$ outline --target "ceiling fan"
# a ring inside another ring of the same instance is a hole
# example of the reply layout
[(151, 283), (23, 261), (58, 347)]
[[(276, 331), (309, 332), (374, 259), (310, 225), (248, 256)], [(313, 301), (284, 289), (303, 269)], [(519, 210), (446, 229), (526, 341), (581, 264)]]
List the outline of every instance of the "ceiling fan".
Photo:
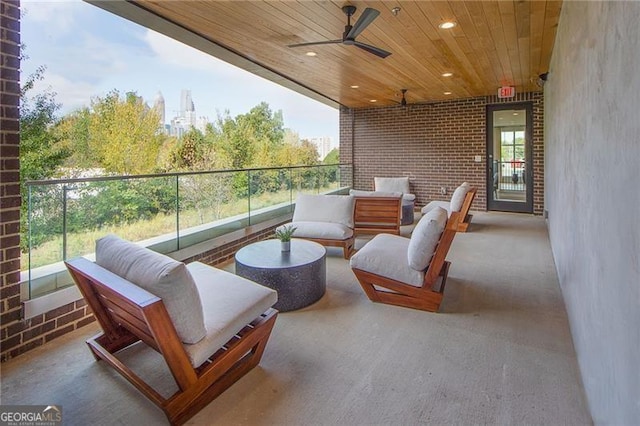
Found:
[(405, 95), (408, 89), (401, 89), (402, 97), (400, 104), (402, 107), (406, 107), (407, 105), (407, 101)]
[(405, 108), (409, 106), (408, 102), (406, 98), (406, 94), (408, 90), (403, 88), (404, 89), (400, 89), (400, 93), (394, 93), (394, 98), (399, 98), (397, 97), (401, 96), (401, 100), (399, 101), (395, 99), (388, 99), (391, 101), (397, 104), (403, 108)]
[(296, 47), (317, 45), (330, 44), (338, 44), (353, 45), (382, 58), (387, 58), (391, 53), (377, 47), (357, 41), (356, 38), (365, 28), (375, 20), (380, 13), (378, 10), (371, 8), (366, 8), (357, 21), (352, 27), (351, 22), (351, 16), (356, 12), (356, 7), (350, 5), (342, 7), (342, 10), (347, 16), (348, 21), (343, 34), (342, 39), (314, 42), (301, 43), (289, 45), (287, 47)]

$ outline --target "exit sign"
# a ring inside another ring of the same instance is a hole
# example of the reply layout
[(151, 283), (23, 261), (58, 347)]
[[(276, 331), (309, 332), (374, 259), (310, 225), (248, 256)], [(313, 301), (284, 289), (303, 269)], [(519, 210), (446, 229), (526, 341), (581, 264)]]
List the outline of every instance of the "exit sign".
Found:
[(515, 96), (515, 87), (507, 86), (503, 86), (498, 89), (498, 98), (500, 99), (507, 98), (511, 98)]

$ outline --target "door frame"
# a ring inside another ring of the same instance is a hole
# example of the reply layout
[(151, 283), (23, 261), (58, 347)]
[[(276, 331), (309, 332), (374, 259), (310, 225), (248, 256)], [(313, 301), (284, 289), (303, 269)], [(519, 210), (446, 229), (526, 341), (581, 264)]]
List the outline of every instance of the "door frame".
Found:
[[(520, 102), (518, 103), (492, 104), (486, 106), (486, 171), (487, 210), (529, 213), (533, 213), (533, 187), (534, 189), (533, 174), (533, 102)], [(515, 109), (525, 110), (526, 115), (525, 138), (525, 155), (526, 197), (525, 202), (519, 202), (499, 200), (493, 200), (493, 177), (492, 173), (493, 163), (493, 111), (510, 110)]]

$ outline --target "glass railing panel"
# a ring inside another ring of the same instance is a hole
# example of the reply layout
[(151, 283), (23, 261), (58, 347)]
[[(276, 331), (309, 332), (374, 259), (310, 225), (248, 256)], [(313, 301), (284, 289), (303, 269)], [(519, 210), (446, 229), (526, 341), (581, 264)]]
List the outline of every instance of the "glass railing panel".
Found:
[(244, 228), (248, 225), (248, 213), (249, 205), (247, 193), (248, 181), (247, 171), (235, 171), (233, 172), (215, 172), (196, 174), (186, 174), (178, 176), (179, 209), (178, 213), (179, 247), (184, 248), (218, 236)]
[(351, 185), (352, 175), (351, 166), (335, 165), (319, 165), (245, 170), (178, 173), (158, 175), (71, 179), (28, 183), (28, 228), (24, 238), (27, 255), (22, 257), (22, 271), (28, 270), (31, 298), (72, 284), (61, 263), (63, 260), (94, 253), (96, 240), (110, 232), (128, 240), (138, 242), (162, 253), (169, 253), (212, 238), (245, 228), (250, 225), (292, 213), (297, 194), (345, 193)]
[(256, 223), (287, 214), (292, 211), (291, 173), (291, 168), (279, 168), (281, 169), (255, 170), (250, 170), (249, 175), (250, 213), (251, 219), (251, 223)]
[[(81, 182), (69, 184), (67, 194), (66, 259), (89, 254), (95, 252), (95, 241), (108, 234), (115, 234), (124, 239), (135, 242), (147, 241), (162, 235), (167, 241), (175, 240), (176, 232), (176, 199), (175, 178), (169, 177), (131, 178), (116, 180)], [(172, 251), (176, 249), (175, 243), (166, 247), (164, 251)]]
[(26, 237), (21, 240), (28, 248), (28, 255), (21, 258), (21, 269), (26, 270), (51, 264), (62, 261), (64, 250), (63, 246), (64, 212), (64, 185), (40, 185), (28, 187), (28, 231)]

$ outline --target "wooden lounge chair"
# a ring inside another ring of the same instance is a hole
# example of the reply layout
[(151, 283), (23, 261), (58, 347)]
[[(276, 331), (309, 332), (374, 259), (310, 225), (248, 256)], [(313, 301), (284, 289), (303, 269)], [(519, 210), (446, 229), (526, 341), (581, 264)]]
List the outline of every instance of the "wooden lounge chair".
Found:
[(457, 226), (457, 232), (466, 232), (471, 222), (473, 215), (469, 213), (470, 208), (476, 195), (477, 188), (471, 188), (466, 194), (463, 204), (458, 215), (459, 219)]
[[(78, 258), (64, 262), (104, 331), (86, 342), (95, 358), (104, 360), (154, 403), (164, 411), (171, 424), (181, 424), (185, 422), (258, 364), (261, 358), (277, 316), (277, 310), (262, 307), (272, 305), (278, 297), (270, 294), (268, 289), (254, 297), (249, 310), (263, 310), (257, 316), (247, 322), (240, 318), (241, 324), (230, 338), (224, 337), (226, 342), (210, 350), (206, 349), (211, 336), (207, 326), (206, 336), (200, 341), (191, 345), (182, 342), (168, 309), (161, 298), (120, 276), (84, 258)], [(118, 359), (117, 352), (141, 341), (162, 354), (174, 378), (179, 390), (168, 398), (164, 397)], [(203, 277), (205, 281), (219, 280), (229, 274), (233, 285), (250, 287), (259, 285), (224, 271), (195, 262), (189, 265), (195, 281)], [(221, 306), (215, 307), (204, 297), (202, 304), (219, 311)], [(204, 356), (193, 353), (204, 349)], [(209, 324), (205, 307), (205, 325)], [(203, 358), (203, 362), (197, 361), (194, 367), (194, 359)], [(234, 322), (234, 317), (221, 320)], [(211, 288), (213, 293), (223, 288)], [(233, 315), (237, 315), (238, 310), (232, 308)]]
[[(366, 294), (371, 301), (423, 310), (437, 313), (443, 298), (450, 263), (445, 259), (456, 232), (459, 213), (453, 213), (447, 221), (447, 211), (438, 207), (423, 216), (413, 232), (411, 239), (393, 235), (377, 235), (352, 257), (350, 262), (353, 271)], [(412, 242), (415, 237), (424, 241), (416, 240)]]
[(324, 246), (342, 247), (345, 260), (349, 258), (353, 252), (355, 240), (354, 233), (354, 218), (355, 198), (349, 195), (309, 195), (305, 194), (297, 196), (293, 217), (291, 222), (280, 226), (278, 229), (284, 229), (284, 227), (292, 226), (296, 228), (292, 237), (305, 239), (316, 242)]
[(460, 213), (457, 226), (457, 232), (467, 232), (469, 226), (473, 215), (469, 214), (469, 211), (475, 197), (477, 190), (477, 188), (471, 186), (465, 182), (455, 189), (450, 201), (431, 201), (420, 210), (424, 214), (436, 207), (443, 207), (450, 215), (454, 212), (458, 212)]
[(388, 233), (400, 235), (402, 193), (390, 194), (366, 191), (358, 191), (352, 190), (351, 194), (355, 197), (354, 228), (356, 234), (361, 233)]

